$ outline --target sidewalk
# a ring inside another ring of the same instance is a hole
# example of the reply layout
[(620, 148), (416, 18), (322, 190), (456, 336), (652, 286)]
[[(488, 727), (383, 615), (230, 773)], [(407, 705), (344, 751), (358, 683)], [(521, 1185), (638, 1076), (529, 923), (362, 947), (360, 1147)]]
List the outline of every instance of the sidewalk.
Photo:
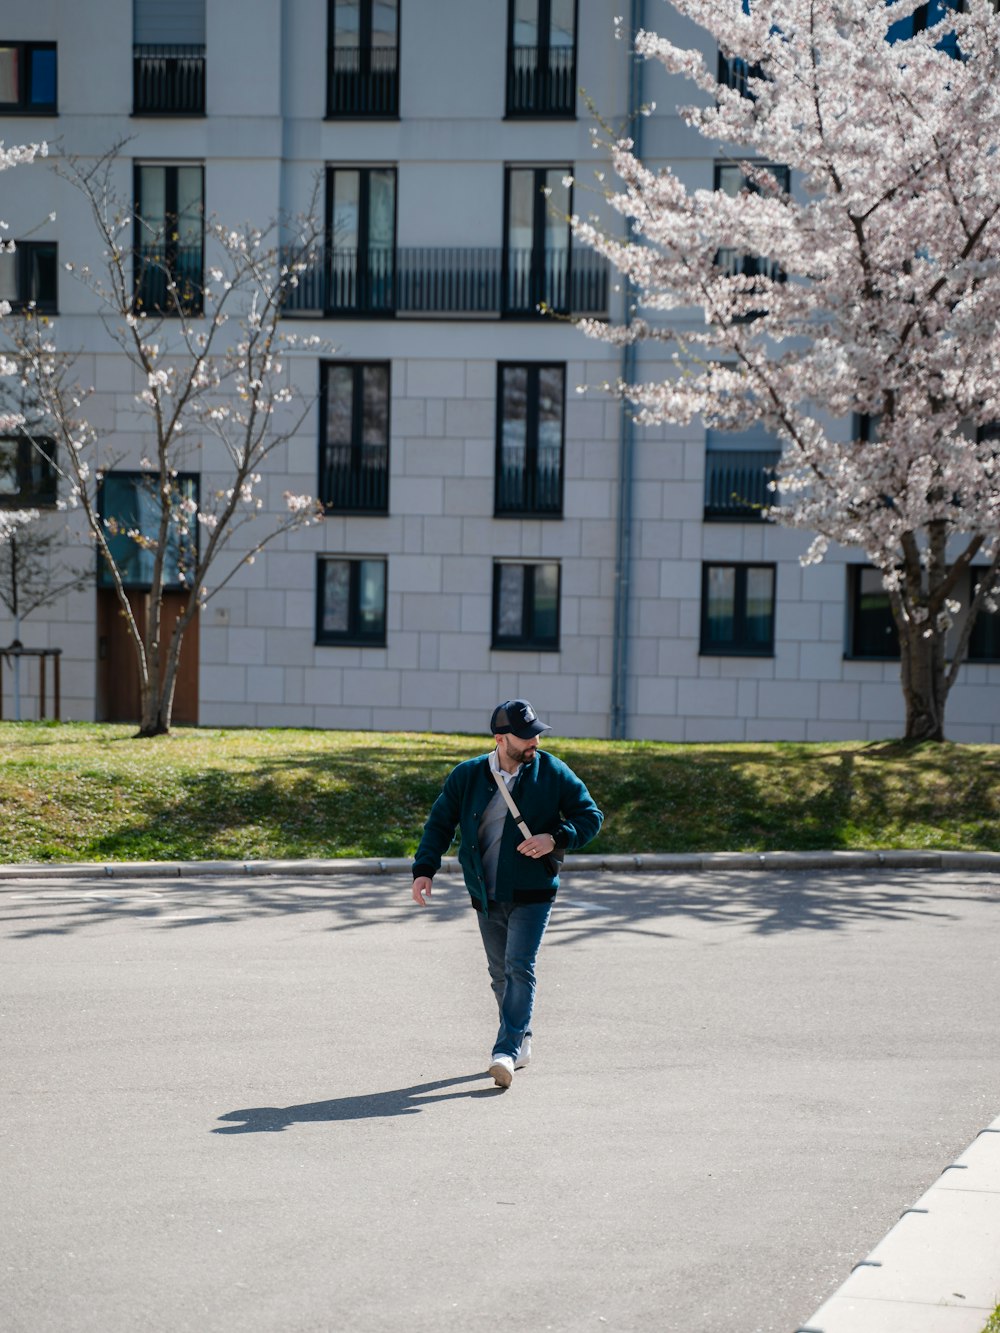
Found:
[(856, 1267), (842, 1286), (796, 1333), (981, 1333), (1000, 1299), (1000, 1117), (980, 1133), (974, 1142), (904, 1214), (880, 1244)]
[[(886, 1236), (796, 1333), (981, 1333), (1000, 1296), (1000, 1116), (982, 1130), (972, 1143), (904, 1213)], [(902, 871), (1000, 873), (1000, 854), (911, 851), (841, 852), (567, 857), (564, 873), (593, 871), (672, 874), (738, 871)], [(408, 877), (411, 861), (396, 858), (383, 860), (245, 861), (0, 866), (0, 892), (29, 880), (83, 881), (220, 877), (391, 876)], [(453, 885), (461, 873), (456, 858), (448, 858), (441, 869)]]

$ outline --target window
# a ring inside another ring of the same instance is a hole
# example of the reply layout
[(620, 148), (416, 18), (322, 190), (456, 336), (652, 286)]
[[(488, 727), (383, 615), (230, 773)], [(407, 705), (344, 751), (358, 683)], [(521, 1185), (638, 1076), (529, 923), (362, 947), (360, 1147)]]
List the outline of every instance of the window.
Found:
[(718, 60), (717, 78), (719, 83), (753, 100), (755, 96), (748, 90), (750, 78), (760, 79), (764, 77), (760, 64), (751, 64), (740, 56), (727, 56), (720, 50)]
[[(969, 661), (1000, 661), (1000, 610), (991, 611), (983, 604), (973, 625), (969, 641), (967, 657)], [(966, 599), (966, 606), (970, 603), (980, 583), (988, 571), (983, 567), (973, 567), (969, 572), (969, 593)]]
[(398, 116), (399, 78), (398, 40), (399, 20), (399, 0), (328, 0), (328, 34), (327, 117), (376, 117), (394, 118)]
[(503, 561), (494, 564), (493, 617), (493, 649), (526, 649), (559, 650), (560, 566), (556, 563), (523, 564)]
[(849, 643), (848, 656), (854, 658), (892, 659), (899, 657), (899, 641), (888, 592), (885, 588), (880, 571), (870, 566), (853, 565), (848, 567)]
[(878, 441), (878, 435), (880, 419), (880, 414), (854, 413), (853, 422), (854, 437), (859, 441), (865, 443), (874, 443)]
[[(745, 59), (736, 55), (727, 55), (720, 49), (718, 57), (717, 79), (720, 84), (736, 91), (752, 100), (754, 95), (748, 91), (748, 79), (753, 78), (764, 78), (762, 68), (756, 64), (752, 65)], [(750, 15), (750, 0), (742, 0), (742, 10), (744, 14)]]
[(396, 220), (396, 172), (394, 167), (329, 167), (327, 174), (327, 308), (332, 312), (391, 313), (394, 307), (395, 236)]
[(200, 116), (205, 114), (206, 42), (206, 0), (133, 0), (133, 109), (135, 115), (173, 115)]
[[(933, 28), (943, 21), (949, 12), (960, 10), (962, 6), (962, 0), (928, 0), (904, 18), (890, 25), (886, 39), (891, 43), (908, 40), (919, 32)], [(956, 36), (952, 29), (943, 30), (941, 40), (936, 44), (939, 50), (947, 51), (954, 56), (958, 54)], [(890, 8), (897, 0), (886, 0)]]
[(498, 414), (495, 483), (495, 514), (500, 515), (561, 515), (564, 442), (565, 369), (562, 364), (520, 364), (498, 366)]
[(55, 506), (57, 496), (57, 475), (54, 462), (56, 451), (55, 441), (46, 437), (32, 437), (23, 433), (0, 436), (0, 508), (42, 507)]
[(705, 655), (721, 655), (772, 656), (774, 637), (775, 567), (771, 565), (705, 563), (703, 568), (701, 639), (701, 653)]
[(57, 111), (57, 64), (55, 43), (22, 43), (0, 43), (0, 111), (5, 114), (54, 115)]
[(162, 314), (199, 314), (202, 306), (203, 270), (204, 173), (202, 165), (137, 164), (135, 170), (136, 219), (135, 264), (135, 304), (146, 311)]
[(388, 363), (327, 363), (321, 369), (321, 446), (319, 496), (329, 512), (388, 513), (389, 414), (390, 368)]
[[(780, 266), (774, 260), (764, 257), (743, 254), (734, 249), (720, 249), (715, 259), (717, 266), (731, 276), (764, 277), (776, 281), (784, 281), (786, 276)], [(758, 194), (762, 191), (756, 181), (748, 178), (737, 164), (716, 163), (714, 188), (736, 199), (743, 193)], [(770, 173), (778, 190), (787, 195), (790, 188), (790, 174), (788, 166), (760, 163), (760, 169)]]
[(777, 504), (778, 496), (770, 487), (775, 478), (782, 451), (774, 436), (759, 425), (743, 431), (708, 430), (706, 434), (706, 454), (704, 516), (706, 520), (762, 521), (768, 508)]
[(317, 624), (316, 639), (318, 644), (370, 646), (384, 646), (386, 641), (386, 577), (387, 563), (384, 558), (367, 558), (319, 557), (317, 569)]
[(34, 309), (41, 313), (57, 313), (57, 246), (55, 242), (17, 241), (14, 250), (0, 253), (0, 300), (7, 300), (14, 310)]
[[(158, 474), (149, 472), (109, 471), (99, 485), (98, 505), (111, 553), (127, 588), (150, 588), (163, 503)], [(199, 487), (197, 474), (180, 473), (171, 486), (170, 516), (163, 570), (163, 584), (169, 588), (186, 588), (196, 566), (198, 554), (197, 522), (190, 522), (179, 507), (185, 499), (198, 503)], [(113, 587), (113, 578), (104, 560), (99, 556), (98, 582), (100, 586)]]
[(576, 91), (576, 0), (509, 0), (506, 112), (508, 116), (553, 117), (573, 117), (575, 113)]
[(568, 218), (571, 213), (572, 189), (567, 183), (572, 169), (568, 166), (507, 167), (504, 263), (505, 314), (536, 314), (541, 303), (558, 312), (568, 312), (572, 302), (570, 286), (570, 234)]

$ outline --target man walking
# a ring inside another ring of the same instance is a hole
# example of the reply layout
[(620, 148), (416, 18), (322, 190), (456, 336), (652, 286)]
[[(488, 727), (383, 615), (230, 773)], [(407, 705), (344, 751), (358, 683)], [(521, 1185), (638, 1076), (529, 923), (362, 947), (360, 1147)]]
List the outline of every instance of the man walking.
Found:
[(493, 711), (490, 726), (497, 747), (490, 753), (462, 762), (452, 770), (430, 812), (413, 865), (412, 899), (426, 907), (432, 893), (432, 880), (458, 828), (460, 833), (459, 860), (478, 920), (501, 1021), (488, 1069), (498, 1086), (509, 1088), (515, 1071), (530, 1061), (536, 959), (559, 883), (559, 863), (565, 850), (580, 848), (598, 834), (604, 818), (584, 784), (565, 763), (538, 748), (538, 737), (550, 728), (540, 720), (527, 700), (506, 700)]

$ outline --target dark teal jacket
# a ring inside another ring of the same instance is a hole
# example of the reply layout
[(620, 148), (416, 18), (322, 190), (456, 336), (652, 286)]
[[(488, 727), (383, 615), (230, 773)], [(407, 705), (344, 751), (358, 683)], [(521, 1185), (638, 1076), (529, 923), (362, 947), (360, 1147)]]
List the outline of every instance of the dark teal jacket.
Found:
[[(427, 820), (413, 864), (413, 877), (434, 876), (458, 829), (460, 836), (458, 857), (473, 904), (481, 911), (486, 907), (487, 895), (478, 839), (479, 822), (497, 787), (487, 754), (460, 763), (450, 772)], [(579, 849), (598, 834), (604, 818), (584, 784), (563, 761), (540, 749), (530, 764), (522, 768), (510, 792), (531, 834), (551, 833), (560, 849)], [(524, 837), (508, 811), (502, 835), (497, 870), (497, 900), (511, 901), (516, 892), (543, 897), (556, 891), (559, 881), (542, 860), (526, 857), (515, 850)]]

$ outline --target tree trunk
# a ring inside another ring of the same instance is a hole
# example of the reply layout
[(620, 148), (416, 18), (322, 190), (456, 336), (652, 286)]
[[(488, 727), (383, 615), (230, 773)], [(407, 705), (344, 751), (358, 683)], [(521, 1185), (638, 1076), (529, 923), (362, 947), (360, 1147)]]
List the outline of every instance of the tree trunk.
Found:
[(945, 666), (943, 633), (933, 632), (926, 636), (921, 631), (928, 627), (910, 623), (900, 632), (901, 680), (906, 710), (906, 724), (905, 737), (907, 741), (943, 741), (945, 706), (948, 691)]
[[(170, 662), (164, 660), (162, 640), (162, 594), (147, 594), (146, 643), (147, 674), (143, 682), (141, 697), (141, 717), (138, 737), (142, 738), (168, 734), (170, 729), (175, 672), (169, 670)], [(170, 646), (179, 652), (179, 642)]]

